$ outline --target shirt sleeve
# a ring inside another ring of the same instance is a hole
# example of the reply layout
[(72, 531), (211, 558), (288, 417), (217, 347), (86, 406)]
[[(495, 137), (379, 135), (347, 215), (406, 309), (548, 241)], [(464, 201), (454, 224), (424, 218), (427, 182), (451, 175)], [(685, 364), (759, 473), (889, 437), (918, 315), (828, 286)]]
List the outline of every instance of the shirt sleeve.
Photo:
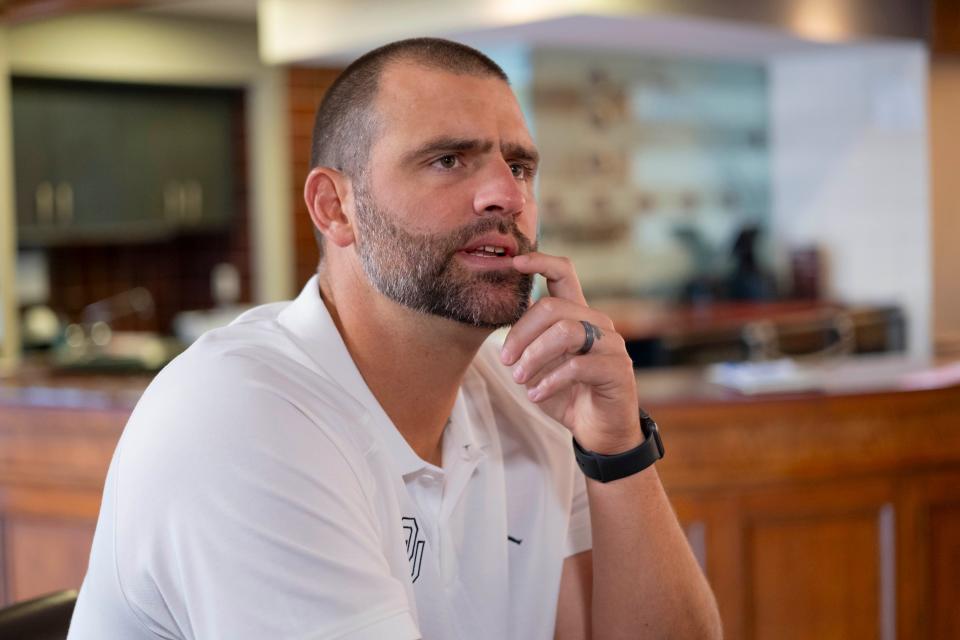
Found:
[(568, 557), (592, 548), (591, 520), (585, 479), (582, 473), (575, 463), (573, 456), (570, 457), (573, 468), (573, 490), (569, 523), (566, 544), (566, 552), (564, 556)]
[(146, 395), (130, 420), (118, 453), (115, 557), (120, 586), (131, 609), (146, 627), (162, 637), (208, 640), (230, 638), (235, 640), (290, 639), (409, 640), (420, 637), (403, 583), (392, 575), (384, 551), (383, 534), (362, 473), (358, 472), (355, 456), (275, 389), (256, 382), (256, 373), (242, 366), (228, 375), (203, 380), (188, 375), (186, 382), (169, 375)]

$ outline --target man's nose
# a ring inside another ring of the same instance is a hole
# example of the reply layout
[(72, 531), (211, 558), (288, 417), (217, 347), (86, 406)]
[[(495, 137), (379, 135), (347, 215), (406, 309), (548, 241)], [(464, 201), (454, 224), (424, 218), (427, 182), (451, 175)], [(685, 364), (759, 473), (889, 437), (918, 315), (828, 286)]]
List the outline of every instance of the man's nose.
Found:
[(496, 161), (485, 171), (475, 197), (474, 209), (477, 215), (498, 215), (515, 217), (521, 213), (526, 203), (526, 198), (521, 184), (514, 175), (509, 164), (505, 162)]

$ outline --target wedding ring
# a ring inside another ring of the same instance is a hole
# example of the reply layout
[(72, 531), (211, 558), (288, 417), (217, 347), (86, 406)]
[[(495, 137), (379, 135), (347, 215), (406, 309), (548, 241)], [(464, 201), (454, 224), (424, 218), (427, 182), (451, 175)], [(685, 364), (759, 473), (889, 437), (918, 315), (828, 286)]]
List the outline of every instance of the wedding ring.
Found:
[(583, 343), (576, 355), (583, 355), (589, 353), (592, 348), (596, 338), (596, 327), (591, 323), (587, 321), (581, 320), (580, 323), (584, 326), (585, 332), (585, 338)]

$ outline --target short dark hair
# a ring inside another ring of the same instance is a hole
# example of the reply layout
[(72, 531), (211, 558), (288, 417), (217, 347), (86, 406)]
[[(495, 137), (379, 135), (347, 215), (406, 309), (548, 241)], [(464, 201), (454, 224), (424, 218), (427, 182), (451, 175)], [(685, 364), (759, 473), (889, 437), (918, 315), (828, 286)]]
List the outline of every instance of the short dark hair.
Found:
[[(412, 38), (391, 43), (368, 52), (347, 66), (327, 91), (317, 110), (311, 144), (311, 169), (320, 166), (330, 167), (343, 172), (352, 178), (358, 177), (367, 161), (377, 127), (375, 104), (382, 72), (388, 64), (398, 61), (409, 61), (425, 67), (464, 75), (491, 76), (509, 82), (507, 75), (493, 60), (474, 48), (448, 40), (436, 38)], [(322, 253), (323, 236), (315, 229), (318, 245)]]
[(368, 52), (350, 64), (339, 76), (327, 91), (316, 113), (312, 142), (311, 168), (328, 166), (352, 175), (362, 167), (370, 148), (375, 121), (373, 109), (383, 69), (391, 62), (405, 60), (428, 67), (458, 74), (494, 76), (506, 82), (508, 78), (503, 70), (486, 55), (466, 45), (438, 38), (416, 38), (393, 42)]

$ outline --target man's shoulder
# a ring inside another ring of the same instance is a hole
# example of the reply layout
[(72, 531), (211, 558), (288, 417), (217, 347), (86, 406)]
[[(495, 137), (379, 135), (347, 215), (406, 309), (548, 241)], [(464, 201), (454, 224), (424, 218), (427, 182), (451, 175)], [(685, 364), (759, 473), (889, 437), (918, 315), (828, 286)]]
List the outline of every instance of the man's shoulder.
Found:
[[(174, 387), (182, 391), (194, 385), (202, 387), (215, 384), (235, 398), (251, 391), (255, 398), (259, 393), (271, 392), (295, 399), (296, 391), (310, 390), (309, 396), (300, 399), (306, 403), (340, 398), (346, 395), (335, 374), (329, 371), (334, 365), (323, 361), (325, 345), (313, 343), (308, 350), (299, 337), (287, 329), (280, 320), (282, 313), (291, 303), (272, 303), (255, 308), (243, 314), (230, 324), (207, 332), (161, 372), (154, 381), (160, 387)], [(359, 411), (363, 409), (355, 402), (344, 402), (336, 406), (349, 411)]]
[(365, 407), (307, 354), (273, 317), (260, 315), (208, 332), (158, 374), (140, 400), (127, 426), (124, 439), (151, 442), (165, 450), (172, 446), (205, 450), (216, 456), (224, 455), (234, 448), (244, 446), (281, 454), (320, 440), (352, 458), (363, 453), (369, 446), (364, 430), (355, 428), (359, 422), (367, 419)]

